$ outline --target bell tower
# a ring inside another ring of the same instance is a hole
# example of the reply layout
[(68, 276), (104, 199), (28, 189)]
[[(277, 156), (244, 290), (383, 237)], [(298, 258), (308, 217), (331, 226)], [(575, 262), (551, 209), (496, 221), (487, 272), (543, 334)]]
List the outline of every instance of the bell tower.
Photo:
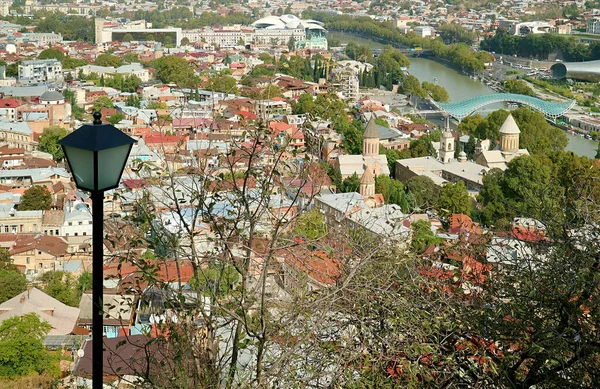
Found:
[(448, 163), (454, 158), (455, 148), (455, 142), (453, 134), (448, 129), (442, 133), (440, 144), (439, 156), (441, 161), (444, 163)]

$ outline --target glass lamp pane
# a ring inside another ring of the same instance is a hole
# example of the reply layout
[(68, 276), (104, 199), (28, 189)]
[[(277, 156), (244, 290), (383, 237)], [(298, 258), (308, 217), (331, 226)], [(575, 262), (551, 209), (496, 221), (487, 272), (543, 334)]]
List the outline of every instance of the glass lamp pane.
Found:
[(83, 189), (94, 190), (94, 151), (86, 150), (69, 146), (64, 146), (64, 150), (71, 169), (77, 187)]
[(127, 161), (128, 155), (132, 145), (129, 144), (98, 151), (98, 190), (104, 190), (118, 186), (125, 165)]

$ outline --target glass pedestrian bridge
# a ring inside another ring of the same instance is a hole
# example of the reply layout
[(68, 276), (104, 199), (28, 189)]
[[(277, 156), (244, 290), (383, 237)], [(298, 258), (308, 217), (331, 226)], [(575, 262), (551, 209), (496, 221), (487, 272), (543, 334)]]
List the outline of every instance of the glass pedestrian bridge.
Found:
[(493, 103), (504, 102), (518, 103), (526, 105), (548, 117), (555, 119), (561, 116), (573, 107), (575, 100), (563, 102), (557, 102), (547, 101), (534, 97), (525, 95), (509, 93), (498, 93), (479, 96), (474, 97), (457, 102), (445, 103), (434, 103), (438, 108), (446, 113), (450, 116), (460, 121), (477, 110)]

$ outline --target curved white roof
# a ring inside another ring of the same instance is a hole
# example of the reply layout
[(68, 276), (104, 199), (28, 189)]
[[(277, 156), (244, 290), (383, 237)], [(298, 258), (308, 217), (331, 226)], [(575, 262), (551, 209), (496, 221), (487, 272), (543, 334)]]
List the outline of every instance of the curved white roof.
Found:
[(325, 30), (322, 23), (314, 20), (306, 20), (300, 19), (294, 15), (286, 14), (287, 15), (277, 16), (272, 15), (264, 17), (252, 23), (252, 26), (259, 29), (288, 29), (305, 28), (317, 30)]

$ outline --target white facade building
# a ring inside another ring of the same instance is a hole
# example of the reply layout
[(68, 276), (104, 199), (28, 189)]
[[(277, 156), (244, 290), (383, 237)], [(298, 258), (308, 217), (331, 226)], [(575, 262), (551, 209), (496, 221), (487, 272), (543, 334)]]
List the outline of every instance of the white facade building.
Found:
[(62, 64), (57, 59), (50, 59), (46, 60), (34, 60), (24, 61), (19, 64), (18, 69), (19, 81), (35, 81), (39, 82), (52, 81), (59, 81), (63, 79), (62, 68)]
[(426, 37), (430, 37), (433, 36), (434, 31), (433, 27), (429, 26), (415, 26), (413, 30), (416, 35), (422, 38)]
[(62, 235), (66, 237), (73, 236), (92, 236), (92, 215), (87, 205), (79, 200), (71, 201), (73, 200), (67, 200), (65, 204), (64, 215), (64, 221), (61, 229)]
[(600, 18), (596, 17), (592, 18), (587, 21), (587, 25), (586, 32), (592, 34), (600, 34)]

